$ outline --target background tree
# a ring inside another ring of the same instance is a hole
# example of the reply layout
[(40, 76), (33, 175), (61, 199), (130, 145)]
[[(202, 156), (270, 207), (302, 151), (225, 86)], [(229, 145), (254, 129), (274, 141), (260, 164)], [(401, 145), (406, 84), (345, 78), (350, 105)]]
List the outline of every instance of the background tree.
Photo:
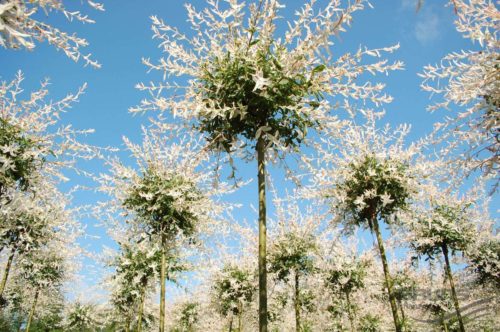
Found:
[(316, 248), (313, 235), (304, 234), (297, 234), (289, 232), (284, 234), (281, 238), (276, 239), (270, 251), (269, 260), (269, 272), (275, 274), (277, 279), (283, 282), (287, 283), (291, 281), (293, 275), (294, 302), (295, 318), (295, 331), (301, 331), (301, 321), (300, 316), (302, 303), (301, 298), (300, 278), (315, 272), (313, 256)]
[(95, 307), (90, 304), (83, 304), (77, 301), (70, 306), (67, 313), (66, 318), (66, 330), (74, 332), (90, 332), (95, 330), (99, 325), (96, 319)]
[(27, 255), (50, 242), (55, 241), (62, 244), (63, 248), (67, 242), (63, 238), (73, 239), (76, 234), (73, 227), (79, 227), (72, 219), (71, 210), (67, 209), (67, 201), (60, 192), (49, 183), (46, 183), (44, 194), (37, 197), (33, 197), (24, 193), (11, 194), (10, 203), (0, 211), (0, 218), (4, 221), (0, 226), (0, 250), (8, 249), (9, 253), (0, 286), (0, 296), (2, 295), (7, 283), (9, 274), (16, 254), (22, 259), (26, 255)]
[[(125, 139), (126, 146), (136, 160), (138, 169), (125, 166), (117, 159), (108, 159), (112, 174), (101, 175), (101, 190), (111, 195), (109, 210), (128, 215), (129, 233), (138, 241), (146, 241), (161, 252), (160, 273), (160, 329), (164, 332), (165, 320), (165, 280), (169, 278), (168, 274), (179, 267), (178, 260), (179, 252), (184, 246), (196, 244), (195, 238), (199, 230), (203, 229), (217, 218), (218, 214), (225, 209), (225, 204), (215, 204), (210, 197), (224, 191), (225, 186), (221, 183), (220, 187), (215, 188), (207, 173), (198, 172), (197, 168), (206, 161), (205, 155), (198, 150), (199, 142), (189, 133), (175, 130), (167, 134), (161, 131), (144, 131), (143, 145), (136, 145)], [(176, 141), (172, 140), (168, 135), (175, 135)]]
[(192, 302), (188, 301), (180, 304), (179, 310), (179, 316), (177, 324), (178, 327), (174, 328), (171, 332), (192, 332), (196, 331), (196, 326), (199, 321), (200, 317), (200, 303), (196, 302)]
[(494, 237), (480, 242), (468, 249), (467, 255), (470, 261), (469, 268), (477, 274), (477, 282), (481, 285), (486, 285), (490, 284), (498, 289), (500, 288), (500, 241)]
[(60, 287), (65, 277), (64, 260), (62, 256), (53, 250), (41, 249), (43, 250), (30, 251), (30, 253), (24, 257), (21, 268), (23, 272), (23, 276), (26, 281), (26, 284), (32, 288), (34, 292), (31, 309), (27, 321), (25, 331), (29, 332), (37, 306), (40, 292), (47, 290), (49, 288), (56, 288)]
[(434, 292), (432, 298), (425, 302), (423, 305), (424, 310), (430, 313), (432, 316), (437, 318), (444, 332), (449, 332), (449, 322), (447, 318), (449, 312), (453, 310), (453, 306), (451, 298), (445, 293), (438, 291), (439, 292)]
[[(14, 332), (23, 331), (22, 327), (26, 328), (26, 323), (33, 305), (34, 291), (32, 287), (27, 286), (26, 281), (23, 276), (23, 270), (17, 269), (11, 284), (5, 293), (6, 304), (2, 308), (2, 323), (0, 323), (1, 330), (7, 332)], [(37, 309), (30, 326), (30, 331), (43, 332), (51, 331), (63, 332), (64, 309), (65, 303), (63, 287), (49, 287), (43, 289), (39, 294), (37, 302)]]
[(189, 237), (194, 234), (197, 220), (197, 216), (190, 211), (189, 204), (197, 204), (201, 194), (191, 181), (178, 175), (170, 174), (152, 168), (148, 168), (130, 190), (128, 198), (124, 202), (124, 207), (136, 213), (139, 218), (147, 225), (148, 235), (158, 238), (161, 242), (161, 261), (160, 284), (161, 288), (160, 299), (160, 331), (164, 332), (165, 298), (165, 283), (167, 276), (167, 256), (171, 256), (172, 246), (178, 234)]
[[(227, 0), (221, 2), (209, 1), (206, 9), (198, 11), (190, 4), (186, 5), (188, 20), (195, 31), (192, 37), (165, 23), (156, 17), (152, 16), (154, 37), (158, 39), (167, 59), (161, 58), (156, 65), (148, 59), (142, 59), (149, 69), (162, 72), (165, 82), (138, 85), (139, 89), (150, 92), (150, 98), (131, 110), (137, 112), (156, 110), (163, 112), (168, 110), (195, 126), (207, 138), (207, 150), (231, 153), (248, 146), (247, 156), (256, 156), (258, 172), (259, 212), (259, 314), (261, 332), (267, 330), (266, 245), (266, 153), (278, 155), (297, 150), (306, 137), (308, 130), (319, 129), (331, 121), (329, 103), (325, 96), (343, 97), (382, 103), (390, 101), (390, 97), (381, 93), (383, 84), (359, 83), (358, 78), (365, 72), (382, 73), (401, 68), (401, 62), (391, 64), (383, 60), (370, 63), (363, 60), (367, 56), (379, 57), (382, 52), (393, 52), (398, 46), (374, 50), (364, 49), (335, 58), (331, 54), (332, 38), (351, 23), (353, 13), (364, 8), (367, 1), (357, 1), (342, 9), (337, 1), (328, 1), (323, 9), (314, 9), (314, 0), (302, 6), (294, 20), (289, 22), (289, 29), (280, 37), (275, 34), (279, 30), (279, 10), (284, 6), (276, 0), (261, 0), (246, 7), (242, 1)], [(163, 92), (167, 90), (175, 92), (165, 98)], [(183, 85), (173, 81), (174, 77), (182, 79)]]
[(364, 281), (367, 273), (366, 269), (368, 265), (368, 261), (363, 260), (353, 257), (347, 260), (332, 264), (332, 267), (325, 271), (325, 280), (329, 289), (331, 289), (335, 295), (345, 297), (347, 312), (351, 327), (351, 331), (356, 331), (355, 315), (356, 311), (355, 305), (351, 299), (352, 294), (359, 290), (361, 290), (366, 286)]
[(91, 159), (97, 154), (98, 149), (79, 142), (78, 137), (92, 132), (92, 130), (75, 130), (68, 126), (60, 126), (61, 114), (67, 112), (85, 90), (86, 85), (82, 86), (78, 91), (56, 101), (49, 100), (48, 79), (42, 82), (40, 88), (31, 92), (28, 97), (24, 99), (22, 84), (24, 77), (20, 71), (13, 80), (0, 82), (0, 136), (0, 204), (2, 208), (11, 201), (15, 192), (19, 191), (42, 194), (47, 184), (38, 182), (47, 182), (51, 185), (68, 179), (67, 169), (76, 169), (75, 164), (80, 158)]
[(360, 331), (363, 332), (377, 332), (381, 331), (380, 326), (380, 320), (378, 316), (368, 314), (360, 318)]
[[(112, 302), (122, 317), (126, 317), (125, 324), (126, 330), (129, 330), (133, 318), (137, 316), (137, 331), (141, 332), (144, 309), (144, 305), (149, 287), (159, 274), (161, 261), (161, 250), (147, 242), (137, 243), (132, 242), (131, 244), (122, 244), (120, 253), (111, 263), (116, 269), (112, 277)], [(174, 276), (176, 272), (182, 271), (184, 267), (176, 263), (175, 257), (169, 258), (169, 271), (167, 271), (167, 277), (169, 281), (175, 281)]]
[(29, 180), (31, 173), (36, 171), (38, 164), (44, 160), (38, 160), (34, 157), (34, 153), (39, 147), (35, 141), (29, 137), (24, 136), (22, 130), (15, 125), (8, 122), (7, 119), (0, 118), (0, 159), (2, 167), (2, 171), (0, 174), (0, 198), (3, 194), (4, 188), (12, 187), (24, 190), (28, 189), (30, 181)]
[[(47, 234), (53, 234), (65, 228), (69, 229), (77, 224), (64, 215), (70, 201), (60, 193), (56, 186), (68, 178), (70, 170), (79, 170), (76, 166), (76, 160), (93, 159), (99, 149), (79, 142), (78, 137), (88, 133), (92, 130), (75, 130), (68, 126), (60, 126), (61, 114), (69, 110), (73, 103), (77, 102), (85, 87), (80, 88), (77, 92), (55, 101), (48, 100), (48, 80), (44, 81), (39, 89), (32, 91), (25, 100), (22, 88), (23, 76), (20, 71), (13, 81), (0, 81), (0, 124), (1, 128), (0, 135), (0, 216), (1, 220), (0, 231), (2, 239), (0, 249), (9, 248), (10, 253), (0, 290), (0, 296), (3, 292), (15, 253), (22, 253), (36, 247), (40, 241), (47, 241)], [(2, 10), (16, 2), (8, 1), (1, 4)]]
[(243, 327), (242, 316), (245, 305), (251, 302), (255, 291), (254, 278), (253, 273), (237, 266), (228, 265), (224, 267), (220, 273), (216, 277), (213, 284), (213, 300), (216, 304), (220, 313), (225, 317), (230, 317), (229, 328), (229, 332), (233, 331), (233, 318), (235, 315), (238, 319), (238, 327), (237, 331), (241, 332)]
[[(381, 258), (385, 282), (395, 326), (397, 332), (401, 332), (401, 323), (398, 312), (397, 304), (392, 289), (392, 280), (379, 221), (383, 221), (389, 225), (397, 225), (397, 214), (401, 213), (407, 209), (412, 196), (418, 190), (417, 175), (424, 170), (414, 166), (414, 162), (420, 149), (419, 145), (404, 146), (404, 138), (409, 130), (409, 126), (403, 125), (392, 131), (389, 125), (377, 130), (376, 121), (382, 114), (367, 111), (363, 113), (366, 118), (366, 124), (361, 126), (353, 122), (346, 125), (340, 132), (342, 140), (338, 141), (327, 140), (323, 146), (319, 146), (318, 165), (314, 165), (308, 160), (314, 174), (311, 188), (307, 194), (313, 197), (321, 197), (327, 200), (333, 208), (333, 212), (338, 216), (336, 220), (344, 225), (345, 231), (349, 232), (358, 227), (366, 228), (377, 237), (378, 250)], [(428, 167), (422, 164), (421, 168)]]
[(444, 197), (440, 200), (431, 201), (430, 210), (422, 213), (414, 227), (415, 239), (412, 246), (417, 254), (426, 256), (431, 260), (437, 255), (442, 254), (445, 262), (444, 267), (446, 276), (451, 290), (451, 294), (460, 328), (460, 331), (465, 332), (464, 322), (462, 318), (454, 281), (451, 269), (450, 256), (459, 251), (465, 252), (470, 242), (470, 241), (476, 237), (475, 227), (471, 220), (473, 215), (470, 211), (471, 207), (471, 203), (464, 201), (453, 200), (452, 196)]
[(415, 297), (417, 288), (417, 284), (415, 280), (409, 275), (408, 271), (402, 270), (398, 270), (393, 277), (393, 288), (394, 296), (398, 304), (401, 314), (402, 324), (405, 330), (411, 331), (409, 319), (405, 314), (404, 301)]

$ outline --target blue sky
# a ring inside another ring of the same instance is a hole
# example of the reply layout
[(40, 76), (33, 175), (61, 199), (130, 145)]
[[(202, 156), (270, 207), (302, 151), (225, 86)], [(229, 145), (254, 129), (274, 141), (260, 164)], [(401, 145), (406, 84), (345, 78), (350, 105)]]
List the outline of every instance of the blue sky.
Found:
[[(51, 98), (56, 99), (75, 90), (85, 82), (89, 87), (77, 105), (63, 117), (63, 122), (70, 123), (77, 128), (94, 128), (96, 133), (86, 138), (86, 143), (104, 146), (121, 146), (121, 137), (125, 135), (137, 143), (140, 139), (140, 126), (147, 123), (147, 116), (133, 116), (128, 113), (128, 108), (136, 105), (147, 96), (134, 88), (135, 83), (160, 79), (156, 73), (148, 74), (141, 62), (141, 57), (159, 58), (161, 54), (152, 38), (150, 15), (156, 15), (168, 23), (185, 31), (189, 28), (183, 6), (185, 1), (150, 0), (146, 1), (132, 0), (104, 1), (106, 12), (87, 11), (97, 23), (90, 25), (68, 22), (61, 15), (51, 16), (46, 20), (63, 30), (85, 37), (91, 44), (84, 50), (91, 53), (104, 66), (97, 70), (74, 63), (59, 52), (45, 44), (39, 44), (33, 52), (0, 49), (0, 80), (11, 80), (19, 69), (27, 76), (24, 84), (25, 92), (34, 89), (44, 78), (49, 77), (51, 81)], [(437, 63), (448, 52), (474, 47), (455, 31), (453, 24), (454, 16), (453, 9), (445, 6), (446, 1), (426, 1), (420, 11), (416, 12), (416, 0), (372, 0), (374, 8), (355, 13), (352, 28), (340, 36), (334, 48), (339, 56), (348, 51), (353, 52), (361, 45), (371, 48), (383, 47), (400, 43), (401, 48), (389, 58), (405, 62), (405, 70), (393, 73), (388, 77), (376, 77), (373, 81), (382, 80), (387, 83), (387, 92), (395, 98), (394, 103), (384, 106), (387, 114), (384, 120), (392, 124), (409, 123), (413, 126), (411, 140), (420, 137), (431, 131), (433, 122), (442, 117), (445, 112), (430, 114), (425, 109), (430, 102), (428, 93), (421, 91), (419, 87), (421, 80), (417, 75), (425, 65)], [(84, 219), (88, 233), (93, 236), (82, 240), (83, 245), (92, 251), (100, 251), (103, 245), (112, 245), (103, 228), (98, 226), (98, 220)], [(231, 200), (257, 205), (255, 183), (235, 194)], [(87, 259), (84, 274), (87, 284), (93, 284), (99, 280), (99, 274), (94, 271), (92, 263)], [(91, 204), (103, 196), (90, 192), (76, 196), (75, 204)], [(242, 178), (253, 177), (257, 172), (254, 164), (237, 163)], [(294, 11), (303, 1), (282, 0), (287, 7), (282, 14), (289, 19)], [(241, 219), (255, 220), (256, 216), (252, 209), (246, 207), (237, 215)], [(88, 166), (95, 171), (104, 171), (95, 162)], [(204, 0), (190, 1), (198, 8), (203, 6)], [(68, 2), (71, 9), (79, 10), (78, 5)], [(76, 185), (80, 178), (65, 186)], [(284, 183), (278, 182), (276, 186), (289, 186)]]

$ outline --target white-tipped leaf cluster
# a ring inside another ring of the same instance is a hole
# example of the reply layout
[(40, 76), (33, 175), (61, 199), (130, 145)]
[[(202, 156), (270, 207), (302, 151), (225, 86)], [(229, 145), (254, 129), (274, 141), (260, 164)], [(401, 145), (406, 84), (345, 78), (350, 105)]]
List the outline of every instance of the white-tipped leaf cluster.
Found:
[(472, 49), (459, 51), (448, 54), (441, 60), (439, 64), (426, 66), (420, 75), (423, 79), (422, 88), (430, 93), (439, 95), (442, 99), (428, 108), (432, 111), (443, 108), (454, 112), (435, 124), (436, 141), (441, 142), (446, 142), (442, 152), (455, 162), (455, 171), (459, 174), (469, 175), (474, 171), (480, 171), (485, 175), (494, 179), (498, 178), (499, 163), (500, 107), (500, 73), (499, 69), (500, 63), (498, 32), (500, 21), (500, 13), (496, 1), (486, 0), (473, 0), (469, 1), (453, 0), (456, 11), (455, 25), (458, 32), (475, 44)]
[[(379, 104), (391, 101), (391, 97), (383, 93), (383, 84), (360, 81), (365, 73), (385, 73), (402, 68), (402, 62), (391, 63), (381, 58), (384, 53), (392, 53), (398, 46), (371, 50), (362, 47), (353, 53), (337, 55), (333, 46), (333, 37), (342, 32), (352, 23), (353, 14), (370, 4), (366, 1), (357, 1), (344, 6), (339, 0), (327, 1), (323, 7), (316, 1), (309, 1), (296, 11), (295, 19), (286, 22), (281, 19), (280, 12), (286, 5), (275, 0), (264, 0), (246, 6), (244, 2), (233, 0), (221, 1), (208, 1), (206, 8), (198, 10), (187, 3), (188, 20), (194, 32), (187, 34), (157, 18), (152, 16), (154, 38), (159, 41), (159, 46), (164, 54), (156, 63), (147, 58), (143, 60), (149, 70), (158, 71), (163, 74), (163, 81), (156, 83), (140, 84), (136, 87), (149, 93), (149, 98), (142, 101), (139, 106), (131, 108), (131, 112), (157, 111), (161, 112), (170, 111), (175, 116), (187, 121), (198, 120), (197, 128), (206, 135), (213, 148), (233, 151), (240, 140), (246, 143), (264, 136), (268, 145), (284, 149), (297, 146), (305, 139), (308, 129), (318, 129), (332, 120), (331, 111), (335, 103), (353, 99), (363, 103), (367, 101)], [(288, 24), (288, 30), (282, 34), (277, 33)]]
[[(86, 24), (95, 23), (87, 15), (79, 11), (67, 9), (62, 0), (2, 0), (0, 3), (0, 45), (5, 48), (16, 49), (25, 48), (23, 49), (33, 50), (38, 42), (46, 41), (57, 49), (62, 51), (72, 60), (76, 62), (83, 58), (85, 65), (90, 65), (98, 69), (101, 65), (91, 57), (91, 54), (82, 54), (80, 49), (88, 45), (87, 40), (59, 29), (44, 20), (43, 17), (53, 13), (58, 13), (65, 16), (68, 21), (78, 21)], [(88, 0), (86, 2), (89, 7), (96, 10), (103, 11), (104, 9), (103, 5), (99, 3)]]

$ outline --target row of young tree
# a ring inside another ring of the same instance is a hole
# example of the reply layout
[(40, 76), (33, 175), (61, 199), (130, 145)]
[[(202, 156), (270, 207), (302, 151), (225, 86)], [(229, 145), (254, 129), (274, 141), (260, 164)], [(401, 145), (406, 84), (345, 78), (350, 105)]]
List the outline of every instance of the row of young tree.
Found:
[[(444, 58), (441, 67), (425, 67), (423, 88), (445, 97), (435, 108), (456, 104), (466, 110), (438, 125), (430, 136), (411, 144), (404, 140), (410, 129), (405, 124), (393, 130), (378, 125), (383, 114), (371, 110), (391, 101), (382, 84), (363, 81), (366, 75), (402, 69), (402, 62), (390, 63), (381, 56), (398, 48), (364, 49), (335, 58), (333, 38), (351, 24), (353, 14), (370, 4), (362, 0), (345, 5), (333, 0), (321, 7), (314, 1), (306, 3), (288, 25), (288, 31), (279, 37), (281, 4), (274, 0), (261, 0), (248, 6), (238, 0), (210, 1), (202, 12), (187, 4), (186, 9), (195, 34), (186, 34), (153, 16), (153, 32), (166, 56), (156, 64), (144, 58), (145, 66), (163, 73), (164, 82), (137, 85), (151, 96), (130, 112), (160, 112), (143, 133), (143, 143), (123, 142), (137, 164), (130, 166), (114, 156), (113, 149), (97, 148), (79, 142), (78, 136), (88, 133), (67, 127), (56, 128), (60, 114), (66, 111), (85, 89), (54, 103), (44, 101), (48, 93), (46, 83), (27, 100), (20, 100), (22, 75), (0, 86), (1, 127), (0, 136), (0, 236), (6, 263), (0, 288), (4, 330), (148, 330), (171, 331), (220, 330), (373, 331), (394, 329), (398, 331), (441, 329), (447, 332), (498, 328), (499, 244), (489, 210), (486, 186), (496, 193), (499, 148), (497, 7), (489, 0), (451, 1), (457, 16), (457, 30), (480, 45), (480, 50), (452, 54)], [(104, 281), (110, 301), (92, 306), (78, 303), (65, 307), (64, 287), (75, 281), (83, 250), (74, 245), (82, 230), (76, 221), (81, 213), (59, 189), (69, 170), (91, 177), (111, 200), (97, 204), (92, 211), (106, 222), (120, 249), (105, 260), (111, 272)], [(0, 4), (0, 39), (2, 46), (34, 48), (34, 40), (47, 40), (76, 61), (82, 56), (89, 65), (99, 65), (78, 51), (86, 42), (32, 18), (38, 9), (55, 10), (85, 22), (90, 21), (83, 13), (66, 11), (61, 1), (8, 1)], [(240, 206), (226, 202), (225, 197), (248, 183), (236, 179), (233, 159), (257, 160), (259, 229), (233, 217)], [(273, 183), (266, 169), (267, 163), (285, 161), (297, 154), (297, 167), (287, 168), (287, 175), (301, 184), (283, 200), (275, 190), (276, 220), (266, 218), (266, 185)], [(95, 176), (77, 168), (79, 159), (100, 158), (110, 171)], [(173, 282), (187, 291), (179, 302), (166, 301), (167, 287)], [(230, 163), (232, 184), (222, 181), (218, 170), (223, 163)], [(462, 178), (479, 174), (471, 188), (465, 192)], [(91, 7), (101, 10), (102, 5), (87, 1)], [(159, 306), (152, 300), (159, 289)], [(458, 291), (469, 288), (466, 299)], [(366, 242), (374, 235), (375, 248)], [(347, 110), (350, 117), (342, 116), (340, 108)]]

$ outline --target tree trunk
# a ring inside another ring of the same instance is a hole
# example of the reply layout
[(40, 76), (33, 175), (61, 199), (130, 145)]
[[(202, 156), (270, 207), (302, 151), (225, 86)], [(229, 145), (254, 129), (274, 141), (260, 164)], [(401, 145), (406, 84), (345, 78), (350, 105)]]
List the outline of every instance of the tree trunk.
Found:
[(239, 301), (238, 306), (238, 332), (241, 332), (242, 330), (242, 316), (243, 306), (241, 302), (242, 301)]
[(33, 318), (37, 302), (38, 301), (39, 291), (37, 290), (35, 294), (32, 306), (30, 312), (26, 327), (25, 332), (29, 332), (31, 323)]
[(441, 248), (445, 259), (445, 271), (450, 284), (451, 291), (454, 304), (458, 321), (459, 323), (459, 327), (461, 332), (465, 332), (465, 330), (461, 314), (460, 309), (458, 298), (456, 292), (452, 274), (449, 260), (448, 251), (446, 244), (443, 244)]
[(405, 326), (406, 321), (405, 310), (403, 307), (403, 302), (400, 300), (398, 300), (398, 306), (401, 311), (401, 325)]
[(125, 328), (125, 332), (130, 332), (130, 324), (131, 320), (130, 316), (127, 316), (126, 321)]
[(162, 245), (161, 262), (160, 285), (160, 319), (159, 332), (165, 332), (165, 287), (166, 269), (166, 265), (165, 267), (166, 261), (166, 239), (165, 234), (162, 234)]
[(344, 294), (346, 294), (347, 307), (349, 320), (350, 320), (351, 332), (355, 332), (354, 317), (351, 306), (350, 296), (348, 291)]
[(141, 298), (140, 301), (140, 305), (138, 314), (137, 327), (137, 332), (141, 332), (142, 328), (142, 319), (144, 307), (145, 298), (146, 290), (146, 286), (144, 286), (142, 290)]
[(295, 321), (296, 328), (296, 332), (300, 332), (300, 302), (299, 295), (300, 297), (299, 278), (299, 274), (297, 270), (295, 273), (295, 299), (294, 303), (295, 309), (295, 317), (296, 323)]
[(396, 330), (396, 332), (402, 332), (395, 298), (392, 292), (392, 283), (388, 265), (383, 242), (377, 219), (375, 215), (372, 220), (373, 229), (376, 235), (380, 254), (383, 266), (384, 275), (390, 303)]
[(229, 332), (232, 332), (233, 319), (233, 315), (231, 315), (231, 317), (229, 327)]
[(400, 309), (401, 313), (401, 320), (403, 326), (406, 321), (403, 305), (403, 304), (401, 300), (398, 300), (398, 305)]
[(267, 279), (266, 256), (266, 199), (265, 154), (265, 142), (263, 138), (259, 136), (257, 143), (258, 179), (259, 209), (259, 257), (258, 261), (259, 269), (259, 332), (267, 332)]
[(17, 249), (13, 248), (8, 258), (5, 268), (4, 273), (0, 286), (0, 299), (3, 295), (3, 293), (5, 289), (8, 277), (11, 267), (14, 256), (16, 252), (16, 250)]
[(441, 321), (444, 331), (444, 332), (448, 332), (448, 328), (446, 322), (444, 318), (444, 317), (443, 313), (441, 316)]

